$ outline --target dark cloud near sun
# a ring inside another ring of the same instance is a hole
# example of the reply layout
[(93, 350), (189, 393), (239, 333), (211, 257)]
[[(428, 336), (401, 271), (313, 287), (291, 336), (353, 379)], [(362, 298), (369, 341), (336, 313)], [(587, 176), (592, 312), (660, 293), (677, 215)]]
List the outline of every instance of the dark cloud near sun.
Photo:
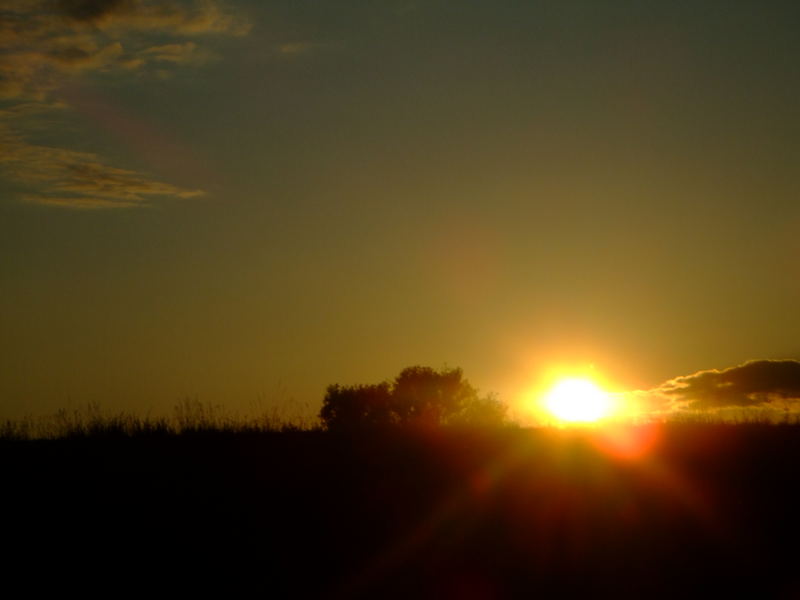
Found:
[(217, 0), (156, 1), (149, 0), (6, 0), (0, 6), (0, 144), (2, 148), (0, 168), (7, 179), (28, 189), (23, 198), (30, 202), (76, 208), (128, 207), (144, 204), (150, 196), (190, 198), (203, 193), (156, 181), (135, 172), (106, 165), (100, 157), (93, 154), (37, 144), (29, 140), (13, 121), (22, 113), (29, 115), (68, 108), (57, 96), (57, 91), (76, 78), (116, 72), (163, 77), (167, 68), (202, 65), (214, 55), (203, 46), (203, 39), (210, 35), (240, 36), (249, 33), (249, 21)]
[(705, 370), (672, 379), (652, 390), (640, 394), (656, 412), (674, 413), (685, 411), (695, 412), (729, 410), (800, 410), (800, 360), (753, 360), (740, 365), (724, 369)]

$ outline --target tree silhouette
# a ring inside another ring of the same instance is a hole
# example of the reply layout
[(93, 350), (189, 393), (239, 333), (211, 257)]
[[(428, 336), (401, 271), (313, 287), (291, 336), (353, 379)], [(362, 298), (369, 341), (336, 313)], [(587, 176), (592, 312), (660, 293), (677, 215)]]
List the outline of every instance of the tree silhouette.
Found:
[(436, 426), (447, 425), (499, 425), (505, 421), (506, 407), (492, 396), (481, 397), (478, 392), (463, 376), (461, 369), (445, 369), (437, 371), (429, 367), (413, 366), (405, 369), (391, 383), (385, 382), (374, 385), (343, 386), (335, 384), (328, 387), (319, 416), (327, 429), (332, 430), (398, 425)]
[(391, 403), (392, 399), (390, 385), (386, 382), (374, 385), (341, 386), (337, 384), (330, 385), (327, 389), (320, 414), (320, 418), (328, 429), (340, 429), (365, 426), (383, 426), (392, 424), (394, 420), (394, 415), (391, 409)]

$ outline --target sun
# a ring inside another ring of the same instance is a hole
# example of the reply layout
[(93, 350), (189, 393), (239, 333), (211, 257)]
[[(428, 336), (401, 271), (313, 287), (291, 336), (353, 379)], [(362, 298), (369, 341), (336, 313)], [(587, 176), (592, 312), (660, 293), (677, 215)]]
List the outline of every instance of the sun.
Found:
[(543, 401), (545, 409), (558, 420), (564, 423), (593, 423), (611, 415), (613, 411), (613, 406), (610, 395), (589, 379), (581, 378), (566, 378), (558, 381), (545, 395)]

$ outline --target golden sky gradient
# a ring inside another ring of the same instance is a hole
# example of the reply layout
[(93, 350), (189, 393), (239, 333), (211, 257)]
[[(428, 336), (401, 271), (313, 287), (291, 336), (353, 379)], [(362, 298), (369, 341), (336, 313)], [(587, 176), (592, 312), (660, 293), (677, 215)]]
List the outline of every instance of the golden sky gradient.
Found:
[[(113, 410), (164, 411), (189, 396), (241, 410), (293, 400), (318, 407), (327, 384), (383, 381), (408, 365), (460, 366), (473, 384), (515, 404), (557, 369), (597, 372), (612, 390), (654, 390), (700, 370), (730, 368), (753, 359), (800, 359), (800, 207), (798, 181), (800, 150), (800, 10), (793, 2), (414, 2), (184, 2), (62, 0), (4, 2), (0, 20), (0, 414), (17, 416), (95, 401)], [(742, 393), (785, 396), (798, 388), (764, 385)]]

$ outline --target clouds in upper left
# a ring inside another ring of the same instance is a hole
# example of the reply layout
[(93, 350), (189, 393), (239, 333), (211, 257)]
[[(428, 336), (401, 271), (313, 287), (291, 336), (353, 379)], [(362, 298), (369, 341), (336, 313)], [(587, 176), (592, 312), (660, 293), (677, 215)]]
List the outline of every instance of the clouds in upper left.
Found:
[(95, 73), (133, 73), (155, 68), (163, 76), (165, 69), (202, 64), (212, 55), (202, 44), (207, 35), (242, 36), (250, 30), (248, 21), (214, 0), (166, 1), (138, 0), (5, 0), (0, 10), (0, 141), (3, 150), (0, 164), (6, 177), (29, 190), (24, 199), (37, 203), (76, 208), (127, 207), (144, 204), (152, 196), (187, 198), (203, 193), (148, 179), (146, 175), (107, 165), (98, 155), (31, 143), (13, 122), (22, 114), (43, 113), (59, 105), (53, 98), (56, 91), (74, 78)]
[[(0, 98), (42, 99), (69, 77), (77, 73), (90, 71), (135, 70), (158, 61), (185, 62), (191, 57), (194, 61), (200, 48), (197, 43), (188, 39), (210, 34), (243, 35), (249, 31), (249, 24), (210, 0), (191, 2), (155, 2), (144, 0), (13, 0), (0, 9)], [(154, 43), (152, 34), (170, 38), (170, 43)]]

